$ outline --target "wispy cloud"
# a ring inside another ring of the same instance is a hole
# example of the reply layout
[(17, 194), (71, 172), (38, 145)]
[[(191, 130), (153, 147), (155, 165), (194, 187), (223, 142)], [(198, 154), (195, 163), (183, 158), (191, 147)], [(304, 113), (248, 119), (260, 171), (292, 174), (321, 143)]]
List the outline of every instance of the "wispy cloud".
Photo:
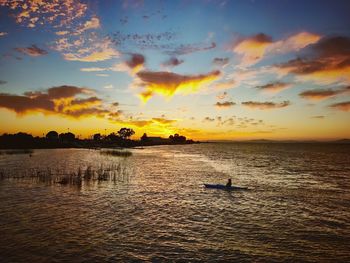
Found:
[(337, 95), (350, 92), (350, 86), (348, 87), (347, 87), (339, 89), (322, 89), (308, 90), (300, 93), (299, 96), (305, 99), (316, 101), (322, 100), (337, 96)]
[(277, 93), (281, 91), (290, 87), (290, 85), (289, 83), (279, 82), (272, 82), (274, 83), (270, 83), (260, 86), (256, 86), (255, 88), (264, 92), (275, 93)]
[(0, 37), (4, 36), (8, 34), (7, 32), (0, 32)]
[(242, 105), (252, 109), (268, 110), (271, 109), (283, 108), (289, 106), (290, 104), (290, 102), (288, 101), (284, 101), (280, 103), (272, 102), (263, 102), (249, 101), (245, 101), (247, 102), (242, 102)]
[(179, 65), (183, 63), (184, 61), (184, 60), (176, 58), (177, 57), (172, 57), (162, 63), (162, 66), (167, 67), (174, 67)]
[(329, 107), (336, 110), (343, 111), (347, 112), (350, 111), (350, 101), (345, 101), (347, 102), (342, 102), (329, 105)]
[(33, 44), (32, 46), (26, 47), (19, 47), (15, 48), (15, 50), (23, 54), (36, 57), (37, 56), (47, 55), (49, 53), (45, 50), (40, 48)]
[(261, 33), (248, 37), (242, 39), (233, 45), (232, 51), (242, 56), (240, 65), (246, 67), (253, 65), (257, 63), (264, 58), (267, 54), (276, 54), (294, 52), (306, 47), (307, 46), (316, 43), (321, 37), (318, 35), (306, 32), (302, 32), (278, 41), (273, 41), (271, 37), (265, 34)]

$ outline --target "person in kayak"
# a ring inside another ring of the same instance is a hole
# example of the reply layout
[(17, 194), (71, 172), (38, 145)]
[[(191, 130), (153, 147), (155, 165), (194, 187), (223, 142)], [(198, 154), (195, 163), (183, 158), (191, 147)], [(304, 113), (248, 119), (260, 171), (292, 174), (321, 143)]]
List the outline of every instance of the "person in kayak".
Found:
[(231, 178), (229, 179), (228, 180), (228, 181), (226, 185), (227, 188), (230, 188), (232, 186), (232, 182)]

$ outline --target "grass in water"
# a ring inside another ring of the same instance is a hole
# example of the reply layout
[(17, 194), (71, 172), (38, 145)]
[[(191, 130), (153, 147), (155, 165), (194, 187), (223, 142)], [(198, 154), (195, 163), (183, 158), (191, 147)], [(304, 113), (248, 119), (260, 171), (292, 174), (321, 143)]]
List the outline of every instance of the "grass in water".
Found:
[(5, 154), (11, 155), (14, 154), (32, 154), (33, 152), (33, 150), (31, 149), (17, 149), (15, 150), (10, 150), (0, 151), (0, 155)]
[(100, 151), (100, 154), (113, 156), (124, 157), (130, 157), (132, 154), (133, 153), (129, 151), (119, 150), (102, 150), (104, 151)]

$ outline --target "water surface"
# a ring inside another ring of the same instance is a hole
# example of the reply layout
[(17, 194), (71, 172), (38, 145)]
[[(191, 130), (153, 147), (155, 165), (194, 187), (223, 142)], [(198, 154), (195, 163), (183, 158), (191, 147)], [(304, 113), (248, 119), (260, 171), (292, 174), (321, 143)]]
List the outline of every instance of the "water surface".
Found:
[[(270, 144), (216, 143), (209, 144), (150, 147), (132, 150), (132, 156), (126, 158), (101, 155), (97, 150), (76, 149), (35, 150), (32, 155), (0, 155), (0, 171), (11, 176), (0, 181), (0, 262), (38, 262), (57, 261), (78, 262), (142, 260), (147, 261), (277, 261), (350, 261), (350, 145), (314, 144)], [(34, 172), (49, 169), (54, 173), (76, 171), (79, 167), (83, 170), (90, 166), (97, 169), (107, 166), (119, 164), (124, 174), (113, 181), (97, 181), (83, 182), (80, 186), (41, 182), (28, 176)], [(203, 188), (203, 183), (224, 183), (231, 177), (235, 185), (249, 187), (248, 191), (224, 191)]]

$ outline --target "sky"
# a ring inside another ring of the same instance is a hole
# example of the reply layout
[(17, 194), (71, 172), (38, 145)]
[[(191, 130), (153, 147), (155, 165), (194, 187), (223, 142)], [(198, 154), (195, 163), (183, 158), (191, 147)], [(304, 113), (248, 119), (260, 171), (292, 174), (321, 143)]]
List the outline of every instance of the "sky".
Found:
[(81, 0), (0, 0), (0, 133), (26, 132), (36, 136), (41, 136), (51, 130), (59, 132), (72, 132), (81, 138), (88, 138), (95, 133), (108, 134), (124, 127), (135, 129), (135, 140), (143, 135), (167, 137), (177, 133), (196, 140), (244, 140), (248, 139), (303, 140), (307, 139), (324, 140), (350, 138), (350, 1), (244, 0), (195, 0), (164, 1), (120, 0), (87, 1)]

